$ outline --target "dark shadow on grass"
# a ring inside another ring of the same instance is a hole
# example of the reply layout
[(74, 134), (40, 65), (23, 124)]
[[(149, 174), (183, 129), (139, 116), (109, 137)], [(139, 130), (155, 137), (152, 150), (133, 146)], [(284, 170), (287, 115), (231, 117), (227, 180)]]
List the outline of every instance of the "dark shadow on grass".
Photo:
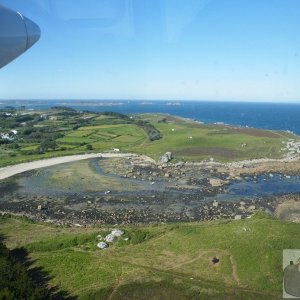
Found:
[(41, 267), (33, 267), (35, 261), (29, 258), (28, 251), (24, 248), (17, 248), (11, 251), (11, 255), (17, 259), (21, 263), (25, 266), (29, 275), (36, 284), (46, 290), (48, 295), (47, 299), (59, 300), (63, 299), (74, 300), (78, 297), (71, 296), (69, 292), (62, 290), (57, 286), (49, 288), (48, 284), (52, 277)]
[(0, 237), (0, 243), (3, 243), (7, 237), (5, 235), (1, 234)]

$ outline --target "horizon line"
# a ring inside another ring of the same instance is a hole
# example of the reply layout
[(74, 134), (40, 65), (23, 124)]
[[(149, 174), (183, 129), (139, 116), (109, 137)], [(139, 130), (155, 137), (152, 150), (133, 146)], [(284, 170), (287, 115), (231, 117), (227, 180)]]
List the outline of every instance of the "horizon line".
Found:
[(0, 98), (0, 101), (8, 102), (11, 101), (77, 101), (116, 101), (131, 101), (136, 102), (134, 101), (156, 102), (208, 102), (227, 102), (250, 103), (283, 103), (300, 104), (300, 99), (296, 100), (277, 100), (257, 99), (259, 100), (251, 99), (246, 99), (242, 100), (238, 99), (195, 99), (155, 99), (145, 98), (147, 99), (139, 98), (98, 98), (100, 99), (94, 98), (13, 98), (15, 99)]
[(81, 98), (83, 99), (77, 98), (51, 98), (25, 98), (27, 99), (21, 98), (17, 98), (13, 99), (0, 99), (0, 101), (8, 102), (11, 101), (77, 101), (104, 101), (131, 101), (136, 102), (134, 101), (156, 102), (208, 102), (226, 102), (233, 103), (231, 102), (238, 103), (265, 103), (296, 104), (300, 104), (300, 100), (268, 100), (264, 99), (258, 100), (249, 99), (245, 100), (225, 99), (222, 100), (218, 99), (153, 99), (133, 98), (129, 99), (123, 98), (98, 98), (100, 99), (93, 98), (87, 99), (89, 98)]

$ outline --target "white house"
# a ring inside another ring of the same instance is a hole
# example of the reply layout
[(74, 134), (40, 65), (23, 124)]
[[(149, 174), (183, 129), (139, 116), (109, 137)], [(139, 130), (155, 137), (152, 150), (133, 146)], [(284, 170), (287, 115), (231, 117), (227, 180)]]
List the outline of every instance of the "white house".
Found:
[(8, 133), (1, 133), (0, 136), (1, 139), (3, 139), (11, 141), (14, 139), (11, 137), (10, 137)]

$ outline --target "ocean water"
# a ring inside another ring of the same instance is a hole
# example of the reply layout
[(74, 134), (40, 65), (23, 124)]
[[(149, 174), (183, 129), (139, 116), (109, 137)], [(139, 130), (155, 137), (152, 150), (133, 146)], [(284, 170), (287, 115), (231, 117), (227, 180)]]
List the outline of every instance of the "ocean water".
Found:
[(105, 101), (101, 100), (35, 100), (29, 101), (0, 101), (0, 108), (10, 105), (17, 107), (22, 105), (29, 109), (44, 109), (59, 105), (63, 105), (82, 110), (87, 110), (99, 112), (104, 111), (113, 111), (127, 114), (130, 113), (167, 113), (208, 123), (222, 122), (228, 124), (245, 126), (275, 130), (288, 130), (300, 135), (300, 104), (284, 103), (267, 103), (233, 102), (186, 101), (157, 101), (109, 100)]

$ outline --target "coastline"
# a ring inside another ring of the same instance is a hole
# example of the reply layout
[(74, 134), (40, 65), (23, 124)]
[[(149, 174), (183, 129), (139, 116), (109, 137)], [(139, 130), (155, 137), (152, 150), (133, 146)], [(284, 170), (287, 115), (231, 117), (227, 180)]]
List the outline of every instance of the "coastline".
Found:
[[(135, 193), (119, 196), (118, 192), (94, 194), (81, 195), (59, 196), (25, 195), (13, 189), (13, 194), (4, 197), (0, 210), (0, 215), (7, 215), (26, 216), (32, 220), (70, 226), (90, 226), (98, 224), (125, 224), (179, 222), (208, 221), (222, 218), (229, 219), (245, 219), (260, 211), (269, 213), (280, 218), (296, 221), (300, 219), (299, 214), (278, 213), (278, 204), (285, 211), (295, 207), (294, 203), (279, 195), (270, 196), (248, 199), (242, 197), (238, 200), (221, 201), (215, 196), (219, 193), (223, 193), (230, 182), (243, 180), (249, 176), (266, 175), (270, 177), (277, 173), (282, 173), (281, 178), (299, 174), (300, 168), (300, 157), (285, 157), (281, 159), (257, 159), (226, 163), (210, 161), (192, 162), (159, 163), (147, 156), (128, 153), (93, 153), (89, 154), (74, 155), (34, 161), (6, 167), (0, 169), (0, 180), (25, 172), (61, 164), (96, 158), (103, 158), (112, 159), (107, 161), (105, 172), (124, 179), (128, 178), (144, 182), (167, 182), (170, 186), (169, 192), (149, 191), (144, 194)], [(179, 203), (184, 206), (180, 212), (173, 208)], [(78, 211), (73, 209), (73, 205), (83, 207)], [(123, 162), (130, 160), (130, 167)], [(158, 212), (155, 206), (163, 206)], [(293, 198), (298, 199), (298, 195), (294, 194)], [(131, 208), (131, 201), (136, 207)], [(124, 206), (128, 201), (129, 207)], [(14, 199), (20, 199), (17, 203)]]
[[(291, 156), (286, 156), (279, 159), (273, 159), (265, 158), (228, 162), (225, 163), (212, 161), (190, 162), (185, 162), (183, 163), (188, 166), (207, 167), (215, 167), (219, 173), (229, 172), (231, 177), (233, 178), (242, 174), (254, 175), (267, 172), (279, 172), (291, 174), (300, 171), (300, 156), (289, 157)], [(142, 163), (150, 163), (156, 165), (160, 165), (155, 160), (145, 155), (140, 155), (132, 153), (99, 153), (81, 154), (64, 156), (44, 159), (12, 165), (0, 168), (0, 180), (2, 180), (25, 172), (65, 163), (94, 158), (128, 158), (132, 157), (139, 158)], [(183, 162), (178, 162), (173, 165), (181, 165)]]

